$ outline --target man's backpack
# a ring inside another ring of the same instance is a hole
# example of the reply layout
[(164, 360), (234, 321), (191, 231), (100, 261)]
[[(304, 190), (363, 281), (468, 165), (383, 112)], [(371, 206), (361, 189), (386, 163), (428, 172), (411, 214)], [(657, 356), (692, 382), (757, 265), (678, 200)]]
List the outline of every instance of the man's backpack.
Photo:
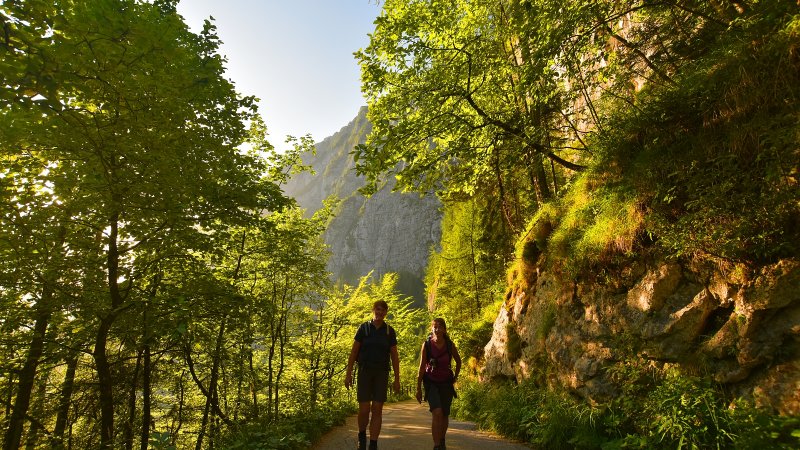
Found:
[[(370, 329), (371, 331), (370, 323), (371, 325), (371, 320), (369, 321), (363, 322), (359, 327), (364, 329), (364, 336), (367, 337), (370, 335)], [(386, 322), (384, 321), (387, 327), (387, 330), (385, 335), (387, 339), (388, 340), (389, 340), (391, 335), (395, 334), (395, 330)]]

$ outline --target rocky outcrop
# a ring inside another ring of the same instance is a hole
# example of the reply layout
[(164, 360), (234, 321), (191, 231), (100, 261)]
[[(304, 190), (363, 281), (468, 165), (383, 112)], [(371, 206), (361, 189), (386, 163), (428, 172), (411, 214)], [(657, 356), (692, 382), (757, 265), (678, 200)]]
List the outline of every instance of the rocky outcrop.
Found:
[(508, 293), (508, 300), (496, 319), (492, 340), (485, 347), (484, 377), (512, 377), (519, 379), (540, 375), (542, 358), (548, 362), (547, 382), (565, 386), (593, 402), (604, 402), (614, 397), (618, 388), (605, 369), (628, 357), (640, 358), (656, 365), (677, 364), (696, 372), (708, 373), (730, 390), (784, 414), (800, 414), (800, 260), (784, 260), (757, 270), (747, 277), (740, 271), (658, 261), (627, 268), (627, 282), (599, 284), (594, 280), (564, 280), (553, 271), (540, 267), (530, 272), (527, 288)]
[(439, 243), (441, 218), (440, 203), (434, 195), (405, 194), (391, 191), (395, 183), (387, 182), (378, 192), (366, 198), (357, 191), (364, 185), (364, 178), (356, 175), (351, 151), (358, 144), (363, 143), (371, 128), (366, 116), (366, 108), (362, 108), (357, 117), (334, 135), (316, 144), (316, 155), (303, 154), (303, 162), (313, 167), (314, 173), (302, 173), (293, 177), (283, 190), (311, 215), (321, 208), (323, 200), (331, 196), (341, 200), (323, 236), (332, 253), (327, 267), (335, 280), (355, 285), (360, 278), (372, 272), (376, 277), (391, 272), (399, 274), (398, 288), (402, 294), (414, 297), (416, 305), (424, 305), (424, 274), (431, 248)]

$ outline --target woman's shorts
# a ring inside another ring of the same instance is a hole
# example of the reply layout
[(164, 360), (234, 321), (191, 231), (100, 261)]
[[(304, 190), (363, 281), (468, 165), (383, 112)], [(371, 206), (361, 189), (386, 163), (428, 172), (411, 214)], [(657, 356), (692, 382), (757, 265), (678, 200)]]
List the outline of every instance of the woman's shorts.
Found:
[(359, 365), (357, 380), (357, 400), (359, 403), (366, 402), (378, 402), (382, 403), (386, 402), (388, 388), (389, 370), (379, 366)]
[(437, 408), (441, 408), (445, 416), (449, 416), (452, 402), (455, 395), (455, 391), (452, 383), (448, 382), (442, 383), (436, 383), (425, 380), (424, 382), (424, 386), (426, 398), (429, 404), (429, 408), (431, 412)]

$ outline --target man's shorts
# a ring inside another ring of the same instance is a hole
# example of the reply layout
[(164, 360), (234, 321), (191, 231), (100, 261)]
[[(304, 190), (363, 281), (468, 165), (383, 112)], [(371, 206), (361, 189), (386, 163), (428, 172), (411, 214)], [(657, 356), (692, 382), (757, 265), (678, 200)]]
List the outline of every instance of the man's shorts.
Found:
[(378, 402), (382, 403), (386, 402), (387, 396), (389, 374), (389, 370), (381, 366), (359, 365), (357, 380), (357, 400), (359, 403), (366, 402)]
[(455, 391), (452, 383), (447, 382), (443, 383), (436, 383), (424, 380), (425, 395), (430, 407), (429, 410), (432, 411), (437, 408), (441, 408), (445, 416), (449, 416), (452, 402), (455, 394)]

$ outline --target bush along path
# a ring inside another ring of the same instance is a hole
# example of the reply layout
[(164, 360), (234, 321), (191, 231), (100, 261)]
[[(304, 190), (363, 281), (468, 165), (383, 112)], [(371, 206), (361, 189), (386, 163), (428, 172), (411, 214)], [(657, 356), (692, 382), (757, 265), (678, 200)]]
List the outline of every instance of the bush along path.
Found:
[[(387, 403), (384, 407), (382, 429), (377, 447), (381, 450), (402, 450), (434, 448), (430, 430), (431, 416), (426, 403), (420, 404), (412, 400), (396, 403)], [(446, 440), (448, 450), (522, 450), (532, 448), (520, 443), (515, 443), (493, 435), (476, 430), (476, 424), (469, 422), (458, 421), (451, 418)], [(355, 415), (348, 418), (345, 424), (335, 428), (323, 436), (321, 440), (312, 446), (312, 450), (337, 450), (357, 448), (357, 422)]]

